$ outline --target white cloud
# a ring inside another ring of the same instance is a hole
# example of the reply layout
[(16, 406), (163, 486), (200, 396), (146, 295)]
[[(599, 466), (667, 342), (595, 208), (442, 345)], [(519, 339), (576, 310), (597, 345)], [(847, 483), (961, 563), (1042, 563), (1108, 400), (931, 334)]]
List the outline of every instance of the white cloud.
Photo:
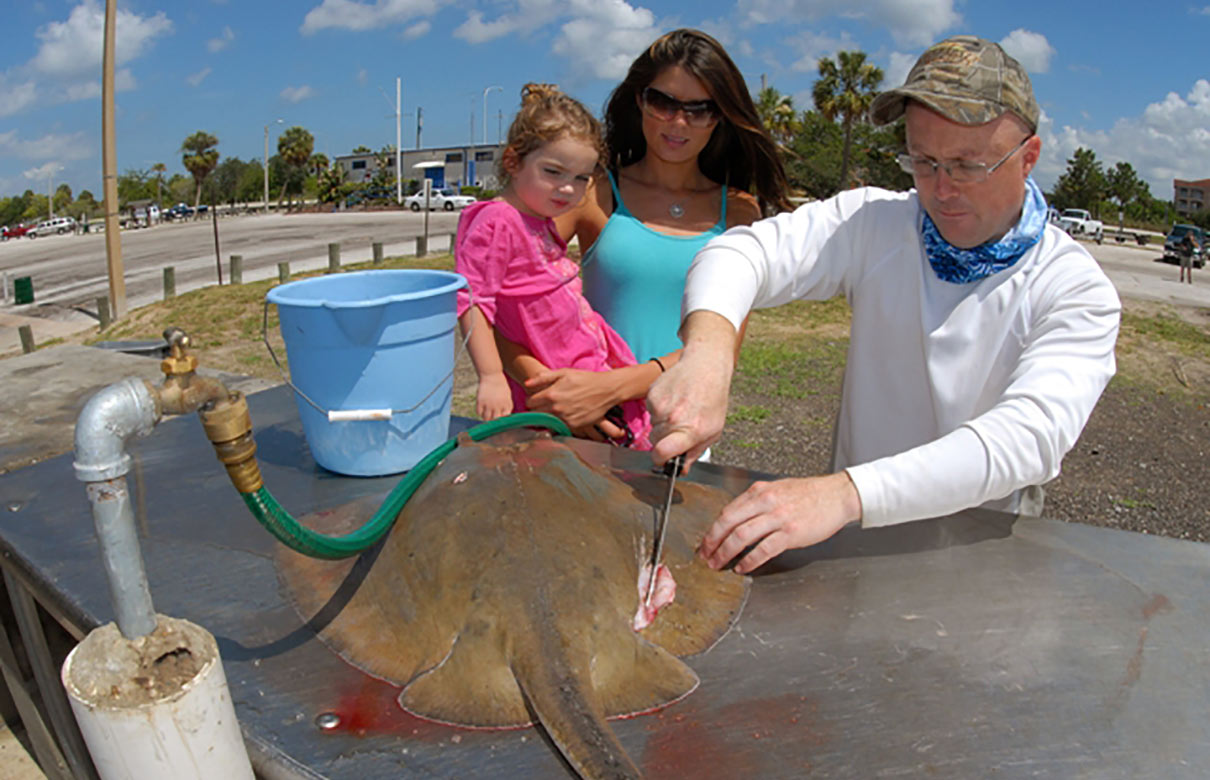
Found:
[(809, 33), (797, 35), (784, 41), (785, 46), (795, 53), (796, 58), (791, 67), (794, 71), (814, 73), (818, 73), (818, 63), (821, 58), (833, 56), (837, 51), (861, 49), (846, 31), (838, 38), (821, 34)]
[[(0, 117), (15, 115), (32, 105), (36, 95), (39, 103), (48, 104), (91, 99), (99, 96), (104, 25), (104, 12), (97, 0), (83, 0), (71, 10), (66, 21), (53, 21), (38, 28), (33, 35), (41, 41), (35, 56), (25, 64), (11, 68), (0, 74), (0, 92), (5, 98), (0, 104)], [(117, 11), (116, 48), (116, 63), (121, 66), (147, 53), (156, 39), (172, 32), (172, 23), (162, 11), (146, 17), (121, 9)], [(120, 92), (134, 89), (137, 81), (129, 68), (120, 66), (115, 75), (115, 89)]]
[(954, 27), (962, 21), (961, 15), (954, 10), (954, 0), (739, 0), (737, 7), (740, 17), (753, 24), (777, 24), (782, 25), (801, 20), (811, 22), (830, 17), (858, 18), (887, 30), (901, 45), (927, 45), (936, 41), (941, 33)]
[(314, 91), (308, 84), (296, 87), (290, 86), (281, 91), (280, 96), (287, 101), (292, 103), (296, 103), (314, 96)]
[(367, 84), (368, 80), (368, 71), (364, 68), (359, 68), (356, 76), (357, 82), (361, 85)]
[[(36, 30), (35, 35), (42, 43), (30, 64), (39, 73), (55, 77), (66, 78), (99, 73), (103, 52), (104, 10), (97, 0), (85, 0), (72, 9), (67, 21), (51, 22)], [(115, 54), (117, 64), (121, 65), (138, 58), (148, 50), (156, 38), (172, 32), (173, 24), (162, 11), (146, 17), (118, 8), (117, 15)]]
[(15, 115), (34, 103), (37, 92), (36, 83), (32, 80), (22, 80), (5, 73), (0, 73), (0, 94), (3, 98), (0, 102), (0, 117)]
[(55, 161), (51, 161), (39, 166), (22, 172), (25, 178), (32, 180), (44, 180), (62, 170), (63, 166)]
[(1163, 100), (1148, 105), (1139, 116), (1121, 118), (1108, 130), (1090, 130), (1067, 126), (1057, 129), (1044, 113), (1039, 132), (1043, 138), (1043, 156), (1039, 163), (1038, 178), (1044, 188), (1050, 188), (1066, 168), (1066, 160), (1081, 146), (1093, 150), (1106, 169), (1121, 161), (1129, 162), (1150, 186), (1153, 196), (1164, 199), (1172, 198), (1172, 178), (1201, 179), (1210, 174), (1210, 110), (1210, 81), (1199, 79), (1185, 96), (1170, 92)]
[(224, 26), (219, 37), (209, 39), (206, 45), (209, 52), (216, 53), (226, 48), (235, 40), (235, 35), (232, 29), (228, 26)]
[(90, 158), (94, 152), (90, 134), (81, 131), (69, 134), (50, 133), (34, 140), (22, 140), (15, 129), (6, 133), (0, 134), (0, 155), (35, 160), (57, 159), (62, 160), (78, 160)]
[(427, 20), (423, 20), (406, 28), (403, 33), (404, 40), (413, 40), (422, 37), (431, 31), (431, 22)]
[(898, 52), (892, 52), (889, 57), (888, 65), (884, 72), (884, 79), (881, 89), (888, 89), (900, 86), (905, 83), (907, 76), (919, 55), (906, 54)]
[(473, 44), (483, 43), (518, 31), (527, 32), (536, 30), (556, 20), (561, 14), (566, 14), (568, 6), (555, 0), (516, 0), (516, 10), (504, 13), (491, 21), (484, 21), (483, 12), (476, 10), (469, 11), (466, 20), (454, 30), (454, 36)]
[(1001, 47), (1011, 56), (1018, 60), (1028, 73), (1046, 73), (1049, 69), (1051, 60), (1057, 53), (1044, 35), (1020, 28), (1014, 30), (999, 42)]
[(376, 0), (372, 2), (360, 2), (356, 0), (325, 0), (306, 14), (300, 32), (309, 35), (328, 28), (362, 31), (389, 25), (405, 23), (412, 19), (433, 15), (447, 0)]
[(569, 6), (574, 17), (562, 26), (552, 45), (552, 51), (568, 59), (574, 73), (601, 79), (619, 80), (624, 77), (632, 61), (660, 32), (652, 12), (642, 7), (632, 7), (623, 0), (571, 0)]
[(186, 78), (187, 83), (191, 86), (196, 87), (200, 85), (213, 70), (208, 66), (203, 68), (198, 72), (191, 75)]

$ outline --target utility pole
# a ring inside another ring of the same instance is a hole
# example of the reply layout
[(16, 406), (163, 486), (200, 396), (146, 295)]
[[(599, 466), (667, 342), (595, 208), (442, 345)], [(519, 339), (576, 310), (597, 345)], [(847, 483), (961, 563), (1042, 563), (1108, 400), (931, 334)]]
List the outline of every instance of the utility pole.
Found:
[(396, 182), (396, 190), (397, 204), (402, 204), (403, 200), (402, 195), (401, 147), (401, 77), (397, 77), (396, 82), (396, 133), (395, 156)]
[(421, 142), (423, 122), (423, 108), (418, 106), (416, 114), (417, 121), (416, 128), (416, 149), (421, 149)]
[(114, 320), (119, 319), (126, 315), (127, 305), (121, 249), (117, 191), (114, 80), (116, 25), (116, 0), (106, 0), (106, 10), (104, 34), (102, 92), (102, 111), (103, 179), (105, 218), (105, 235), (110, 298)]

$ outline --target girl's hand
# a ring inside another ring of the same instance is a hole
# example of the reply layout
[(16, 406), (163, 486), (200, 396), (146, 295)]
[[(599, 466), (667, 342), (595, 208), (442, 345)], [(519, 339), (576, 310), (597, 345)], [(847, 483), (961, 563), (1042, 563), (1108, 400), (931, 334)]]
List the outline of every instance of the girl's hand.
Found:
[(477, 393), (476, 413), (483, 421), (489, 421), (510, 414), (513, 409), (511, 392), (504, 374), (488, 374), (480, 378)]
[(551, 413), (561, 418), (573, 429), (589, 428), (595, 424), (609, 435), (622, 435), (620, 430), (603, 419), (606, 412), (614, 405), (624, 399), (619, 397), (610, 372), (594, 372), (575, 369), (559, 369), (542, 373), (526, 381), (527, 405), (531, 410)]

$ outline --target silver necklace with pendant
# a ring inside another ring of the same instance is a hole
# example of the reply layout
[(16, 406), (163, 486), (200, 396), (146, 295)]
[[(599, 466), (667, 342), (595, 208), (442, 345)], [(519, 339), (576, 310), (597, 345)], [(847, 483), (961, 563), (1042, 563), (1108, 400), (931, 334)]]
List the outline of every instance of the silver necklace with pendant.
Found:
[(675, 219), (679, 219), (684, 216), (685, 211), (684, 206), (680, 203), (672, 203), (668, 209), (669, 215)]

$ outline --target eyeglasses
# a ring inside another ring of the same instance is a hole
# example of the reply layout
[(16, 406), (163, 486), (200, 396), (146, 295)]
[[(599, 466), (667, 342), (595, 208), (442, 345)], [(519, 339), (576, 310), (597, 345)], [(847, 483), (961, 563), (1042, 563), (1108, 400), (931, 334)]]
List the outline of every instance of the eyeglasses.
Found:
[(989, 166), (985, 163), (965, 160), (937, 161), (927, 157), (907, 154), (898, 155), (897, 160), (902, 170), (919, 178), (928, 178), (936, 175), (938, 169), (943, 170), (955, 183), (978, 183), (984, 181), (1028, 142), (1034, 135), (1030, 135), (1025, 138), (997, 162)]
[(682, 101), (650, 86), (643, 89), (641, 96), (642, 105), (652, 116), (662, 121), (672, 121), (678, 112), (683, 112), (687, 124), (694, 127), (705, 127), (717, 121), (722, 114), (714, 100)]

